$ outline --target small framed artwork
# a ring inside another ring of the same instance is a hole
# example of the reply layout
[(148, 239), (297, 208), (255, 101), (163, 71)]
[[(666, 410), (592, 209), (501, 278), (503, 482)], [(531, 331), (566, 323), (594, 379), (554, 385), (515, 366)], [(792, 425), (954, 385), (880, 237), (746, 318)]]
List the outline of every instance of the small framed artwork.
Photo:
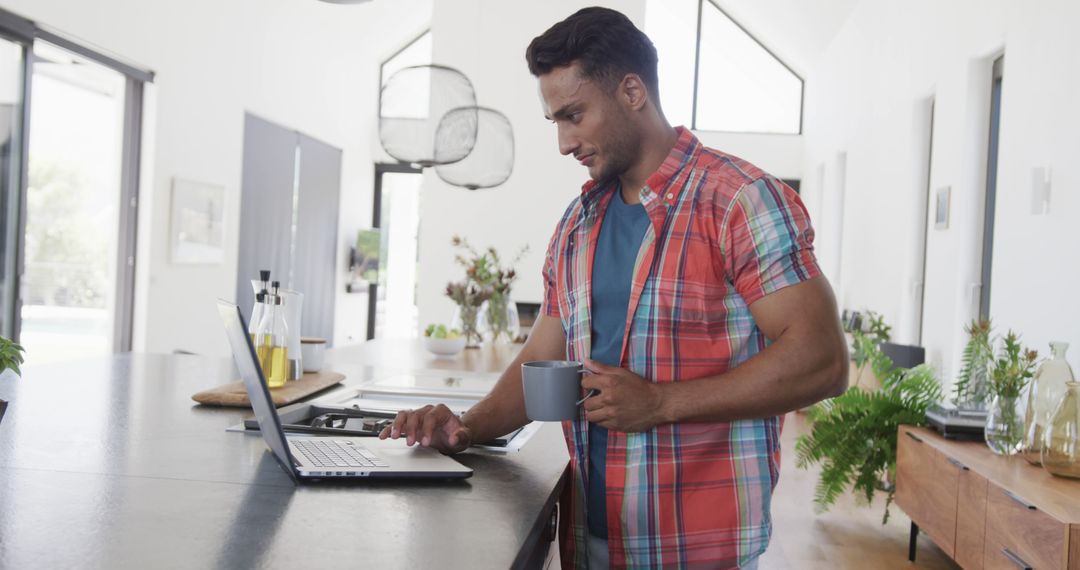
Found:
[(946, 186), (936, 190), (935, 205), (935, 223), (934, 228), (940, 230), (947, 229), (949, 225), (950, 197), (952, 187)]
[(224, 187), (216, 185), (174, 178), (170, 214), (170, 241), (171, 261), (175, 264), (218, 264), (224, 261)]

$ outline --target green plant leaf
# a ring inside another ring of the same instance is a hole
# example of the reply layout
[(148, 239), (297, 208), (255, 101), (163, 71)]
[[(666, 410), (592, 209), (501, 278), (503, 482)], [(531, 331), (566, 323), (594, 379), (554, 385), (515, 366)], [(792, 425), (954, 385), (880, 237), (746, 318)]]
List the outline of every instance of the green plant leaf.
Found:
[[(910, 369), (898, 369), (880, 350), (879, 343), (862, 333), (856, 336), (856, 345), (862, 344), (864, 363), (869, 363), (882, 381), (882, 388), (872, 393), (855, 386), (836, 398), (822, 402), (809, 409), (807, 416), (812, 425), (811, 432), (796, 439), (796, 466), (804, 469), (815, 464), (821, 464), (821, 473), (815, 489), (815, 510), (824, 512), (849, 488), (854, 492), (859, 503), (869, 505), (880, 490), (886, 497), (883, 525), (888, 520), (894, 489), (884, 483), (887, 475), (895, 473), (897, 435), (900, 424), (923, 425), (927, 408), (941, 399), (942, 391), (934, 370), (926, 364)], [(881, 319), (872, 319), (871, 332), (876, 330), (877, 338), (887, 338), (888, 328)]]

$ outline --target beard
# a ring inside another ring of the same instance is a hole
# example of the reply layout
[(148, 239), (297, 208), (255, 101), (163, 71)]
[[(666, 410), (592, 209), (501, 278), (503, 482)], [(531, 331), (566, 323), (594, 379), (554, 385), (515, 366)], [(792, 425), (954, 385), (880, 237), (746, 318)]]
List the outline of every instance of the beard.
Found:
[(603, 184), (611, 181), (629, 170), (639, 158), (641, 146), (640, 135), (633, 127), (628, 117), (621, 113), (618, 118), (612, 121), (612, 127), (603, 139), (601, 148), (604, 150), (599, 170), (595, 174), (590, 171), (590, 176), (599, 183)]

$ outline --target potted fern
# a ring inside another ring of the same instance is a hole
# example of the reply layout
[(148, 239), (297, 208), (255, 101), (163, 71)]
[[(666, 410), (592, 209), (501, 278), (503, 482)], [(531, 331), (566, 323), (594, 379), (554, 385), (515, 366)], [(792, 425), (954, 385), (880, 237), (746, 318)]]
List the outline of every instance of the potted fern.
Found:
[[(866, 330), (861, 326), (849, 328), (847, 332), (852, 335), (852, 344), (851, 357), (855, 368), (849, 376), (855, 379), (853, 386), (868, 389), (876, 389), (880, 384), (880, 380), (887, 371), (876, 369), (874, 365), (874, 355), (879, 352), (880, 345), (891, 340), (891, 326), (885, 323), (883, 316), (873, 311), (866, 311), (866, 317), (868, 324)], [(864, 382), (864, 376), (867, 371), (873, 373)]]
[[(0, 377), (7, 375), (9, 370), (16, 376), (21, 374), (19, 367), (23, 361), (23, 347), (0, 335)], [(7, 405), (6, 401), (0, 399), (0, 421), (2, 421)]]
[(808, 418), (812, 425), (811, 433), (798, 437), (796, 445), (797, 466), (804, 469), (813, 464), (822, 464), (822, 469), (815, 493), (815, 505), (818, 512), (826, 511), (849, 486), (860, 501), (868, 505), (878, 491), (886, 493), (883, 524), (888, 521), (890, 506), (893, 500), (898, 427), (902, 424), (923, 425), (927, 408), (941, 399), (942, 391), (934, 370), (925, 364), (909, 369), (897, 368), (876, 344), (863, 347), (865, 360), (861, 366), (869, 366), (881, 380), (881, 388), (872, 392), (855, 385), (840, 396), (817, 404), (808, 411)]
[(969, 337), (962, 354), (962, 366), (953, 388), (952, 403), (960, 409), (985, 411), (990, 399), (989, 369), (994, 358), (991, 338), (992, 328), (991, 321), (987, 319), (972, 320), (972, 322), (964, 328)]

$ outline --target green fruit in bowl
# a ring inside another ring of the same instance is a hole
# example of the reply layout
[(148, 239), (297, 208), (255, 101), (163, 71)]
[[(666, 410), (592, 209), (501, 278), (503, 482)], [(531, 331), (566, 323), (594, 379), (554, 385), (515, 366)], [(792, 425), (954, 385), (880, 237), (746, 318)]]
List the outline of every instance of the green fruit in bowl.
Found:
[(448, 331), (446, 338), (449, 339), (457, 339), (461, 337), (461, 332), (456, 329), (452, 329)]
[[(444, 324), (429, 324), (424, 333), (424, 336), (429, 337), (442, 339), (449, 338), (457, 338), (449, 335), (457, 332), (456, 329), (449, 331)], [(461, 333), (457, 333), (459, 337)]]

